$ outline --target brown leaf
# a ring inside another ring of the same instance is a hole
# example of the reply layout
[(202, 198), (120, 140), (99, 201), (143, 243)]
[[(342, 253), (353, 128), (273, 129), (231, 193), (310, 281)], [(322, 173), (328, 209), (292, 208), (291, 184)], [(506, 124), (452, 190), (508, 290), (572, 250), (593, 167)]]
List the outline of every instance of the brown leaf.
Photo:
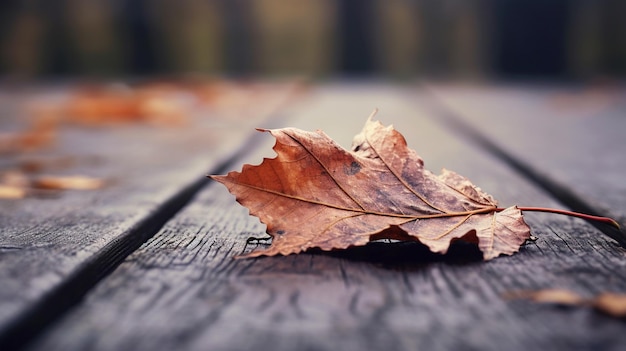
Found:
[(266, 130), (276, 138), (276, 158), (266, 159), (258, 166), (244, 165), (242, 172), (231, 172), (225, 176), (213, 176), (214, 179), (224, 184), (240, 203), (267, 225), (267, 232), (273, 238), (271, 246), (265, 250), (252, 252), (242, 257), (298, 253), (311, 248), (326, 250), (339, 249), (366, 244), (372, 240), (385, 238), (420, 241), (434, 252), (445, 253), (452, 241), (459, 239), (478, 243), (485, 260), (518, 251), (521, 244), (531, 236), (519, 209), (511, 207), (499, 212), (495, 200), (462, 176), (450, 171), (437, 176), (424, 168), (424, 163), (414, 150), (409, 149), (403, 136), (392, 128), (369, 119), (361, 133), (355, 137), (351, 151), (346, 151), (321, 131), (308, 132), (293, 128)]

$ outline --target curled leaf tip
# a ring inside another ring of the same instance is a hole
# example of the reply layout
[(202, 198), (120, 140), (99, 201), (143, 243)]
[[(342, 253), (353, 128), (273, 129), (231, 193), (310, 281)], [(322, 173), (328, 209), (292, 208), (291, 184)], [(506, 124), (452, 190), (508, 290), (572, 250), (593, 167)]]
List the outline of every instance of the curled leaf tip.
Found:
[(378, 108), (374, 108), (374, 109), (370, 115), (369, 116), (367, 120), (368, 122), (372, 120), (373, 120), (373, 119), (378, 112), (379, 110)]

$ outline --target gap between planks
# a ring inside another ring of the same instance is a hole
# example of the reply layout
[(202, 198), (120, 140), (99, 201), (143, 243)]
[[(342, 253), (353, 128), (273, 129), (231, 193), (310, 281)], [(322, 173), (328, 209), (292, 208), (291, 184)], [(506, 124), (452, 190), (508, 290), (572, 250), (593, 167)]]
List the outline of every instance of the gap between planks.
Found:
[[(30, 306), (4, 329), (0, 331), (0, 350), (16, 350), (24, 348), (50, 325), (79, 303), (85, 295), (95, 287), (103, 279), (111, 273), (130, 255), (156, 234), (179, 212), (184, 209), (209, 182), (207, 175), (199, 175), (198, 179), (184, 186), (181, 190), (166, 201), (148, 216), (136, 224), (122, 237), (109, 243), (82, 264), (56, 287), (42, 298)], [(207, 170), (208, 174), (221, 174), (230, 169), (251, 150), (262, 142), (261, 133), (253, 132), (240, 147)], [(283, 124), (286, 118), (281, 112), (274, 112), (270, 117), (265, 119), (263, 128), (275, 128)]]
[[(428, 84), (423, 83), (418, 86), (430, 97), (431, 107), (440, 121), (454, 132), (502, 161), (531, 182), (574, 211), (597, 216), (616, 218), (607, 210), (593, 205), (574, 192), (567, 186), (555, 180), (509, 153), (494, 141), (458, 116), (456, 112), (446, 104)], [(621, 230), (606, 224), (593, 221), (588, 222), (604, 234), (618, 242), (622, 247), (626, 248), (626, 222), (618, 220)]]

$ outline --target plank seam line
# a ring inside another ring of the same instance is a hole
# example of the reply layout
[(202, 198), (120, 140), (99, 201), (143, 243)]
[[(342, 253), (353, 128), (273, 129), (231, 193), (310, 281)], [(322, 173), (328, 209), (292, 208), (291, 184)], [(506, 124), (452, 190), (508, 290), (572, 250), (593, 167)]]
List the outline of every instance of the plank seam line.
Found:
[[(103, 279), (111, 273), (131, 254), (147, 241), (155, 235), (178, 213), (186, 207), (202, 189), (206, 187), (210, 182), (206, 175), (202, 176), (188, 184), (145, 217), (110, 242), (82, 263), (61, 282), (38, 300), (34, 302), (13, 320), (8, 322), (6, 328), (0, 331), (0, 350), (17, 350), (25, 348), (30, 343), (48, 327), (79, 303)], [(234, 152), (218, 160), (215, 166), (207, 170), (212, 174), (219, 174), (228, 170), (257, 145), (261, 142), (261, 133), (252, 132)], [(284, 116), (275, 113), (262, 122), (272, 127), (285, 120)]]
[(454, 132), (502, 161), (529, 181), (572, 210), (593, 215), (616, 218), (619, 222), (622, 229), (620, 230), (609, 225), (592, 221), (588, 222), (601, 232), (619, 243), (622, 247), (626, 248), (626, 221), (621, 220), (607, 209), (591, 204), (567, 186), (553, 179), (547, 175), (539, 171), (534, 167), (516, 157), (508, 152), (497, 143), (468, 123), (464, 121), (462, 117), (439, 98), (436, 92), (425, 84), (421, 84), (421, 87), (427, 94), (437, 117), (433, 119), (438, 123), (444, 124)]

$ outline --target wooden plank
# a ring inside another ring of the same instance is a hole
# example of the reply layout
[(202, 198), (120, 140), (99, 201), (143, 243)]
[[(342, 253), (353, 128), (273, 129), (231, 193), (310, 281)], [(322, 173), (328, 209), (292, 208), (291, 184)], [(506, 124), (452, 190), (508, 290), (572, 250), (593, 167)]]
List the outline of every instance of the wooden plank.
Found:
[[(206, 172), (214, 171), (239, 152), (251, 133), (251, 129), (261, 123), (267, 123), (292, 90), (291, 86), (277, 84), (244, 88), (222, 86), (221, 90), (233, 89), (232, 93), (237, 94), (237, 100), (230, 102), (231, 107), (220, 111), (215, 104), (209, 109), (194, 108), (195, 114), (187, 124), (178, 127), (162, 128), (144, 125), (131, 125), (108, 128), (60, 127), (57, 145), (29, 155), (51, 159), (72, 158), (74, 165), (57, 171), (61, 174), (80, 174), (105, 179), (108, 183), (104, 188), (87, 192), (69, 191), (53, 198), (30, 197), (18, 200), (0, 200), (0, 308), (0, 349), (9, 349), (18, 344), (75, 302), (97, 281), (152, 235), (204, 185)], [(245, 109), (246, 114), (236, 117), (234, 106)]]
[(566, 192), (571, 192), (575, 201), (584, 202), (598, 212), (615, 217), (622, 225), (626, 225), (626, 162), (625, 113), (626, 89), (615, 87), (588, 87), (503, 85), (499, 86), (447, 85), (433, 85), (429, 87), (436, 97), (463, 123), (484, 135), (497, 147), (521, 162), (540, 178), (562, 185)]
[[(245, 239), (264, 236), (264, 227), (239, 206), (220, 184), (211, 184), (195, 201), (172, 219), (162, 230), (132, 255), (86, 297), (85, 301), (31, 345), (31, 350), (93, 349), (212, 350), (270, 349), (275, 350), (358, 350), (439, 350), (620, 349), (626, 339), (622, 322), (583, 308), (564, 308), (504, 299), (502, 295), (512, 291), (547, 288), (567, 288), (589, 297), (602, 291), (626, 291), (626, 274), (621, 267), (624, 254), (594, 228), (577, 219), (531, 213), (526, 218), (539, 240), (526, 244), (517, 255), (480, 263), (477, 251), (463, 245), (455, 246), (446, 257), (427, 253), (420, 245), (377, 243), (336, 253), (314, 253), (233, 261), (232, 256), (254, 248)], [(383, 85), (335, 85), (318, 86), (300, 106), (289, 111), (289, 125), (309, 130), (320, 128), (347, 147), (374, 106), (381, 109), (379, 117), (385, 124), (393, 123), (425, 160), (427, 168), (434, 170), (444, 166), (466, 175), (505, 204), (561, 206), (495, 158), (472, 146), (437, 124), (412, 91)], [(268, 136), (267, 145), (237, 162), (258, 163), (273, 141)]]

